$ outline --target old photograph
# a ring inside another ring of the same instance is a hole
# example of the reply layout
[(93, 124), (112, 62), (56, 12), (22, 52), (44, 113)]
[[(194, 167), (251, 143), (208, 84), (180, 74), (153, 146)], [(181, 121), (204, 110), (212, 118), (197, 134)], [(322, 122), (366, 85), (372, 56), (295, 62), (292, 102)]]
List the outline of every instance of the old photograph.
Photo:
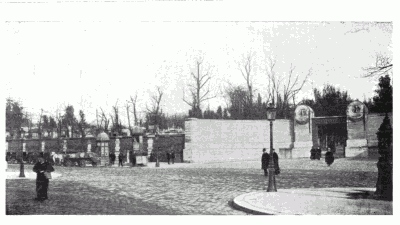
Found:
[[(393, 97), (394, 21), (385, 17), (343, 17), (311, 19), (286, 15), (290, 20), (283, 20), (275, 13), (268, 17), (263, 16), (274, 10), (267, 4), (240, 6), (221, 1), (62, 1), (54, 2), (37, 2), (1, 3), (9, 10), (1, 24), (0, 36), (2, 49), (1, 78), (3, 85), (3, 136), (4, 212), (8, 220), (28, 215), (117, 215), (132, 216), (143, 215), (242, 216), (263, 215), (264, 221), (271, 215), (393, 215)], [(229, 6), (237, 11), (248, 11), (246, 17), (228, 13)], [(293, 7), (280, 5), (280, 13), (286, 7), (295, 12), (297, 2)]]

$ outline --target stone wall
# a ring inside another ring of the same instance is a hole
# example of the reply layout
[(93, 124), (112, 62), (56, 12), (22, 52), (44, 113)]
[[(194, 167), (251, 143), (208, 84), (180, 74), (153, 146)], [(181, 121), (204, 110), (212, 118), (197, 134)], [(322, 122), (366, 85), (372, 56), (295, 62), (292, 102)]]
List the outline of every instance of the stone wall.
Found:
[[(252, 160), (259, 159), (262, 153), (262, 147), (269, 150), (270, 142), (270, 123), (266, 120), (217, 120), (199, 119), (189, 118), (185, 123), (185, 148), (183, 152), (183, 157), (184, 161), (193, 162), (231, 161), (236, 160)], [(292, 140), (291, 124), (290, 120), (275, 120), (273, 123), (273, 138), (274, 148), (278, 153), (280, 149), (291, 148)]]

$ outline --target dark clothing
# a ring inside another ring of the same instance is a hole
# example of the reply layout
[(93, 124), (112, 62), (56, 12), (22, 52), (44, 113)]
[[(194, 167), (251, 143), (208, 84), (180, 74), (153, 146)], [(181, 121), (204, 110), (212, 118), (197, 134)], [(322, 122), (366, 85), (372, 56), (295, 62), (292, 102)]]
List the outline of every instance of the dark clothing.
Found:
[(334, 161), (334, 159), (333, 152), (327, 152), (325, 156), (325, 161), (328, 165), (329, 167)]
[(170, 154), (171, 153), (167, 152), (167, 159), (169, 165), (170, 163)]
[(319, 147), (316, 149), (315, 159), (320, 160), (322, 151)]
[(118, 167), (119, 166), (123, 166), (123, 154), (120, 153), (118, 157), (119, 163)]
[(175, 157), (175, 153), (173, 151), (171, 154), (172, 164), (174, 164)]
[(110, 161), (111, 165), (114, 165), (116, 157), (114, 153), (110, 153), (110, 157), (111, 163)]
[(266, 152), (265, 151), (262, 155), (262, 160), (261, 158), (262, 165), (261, 169), (265, 170), (264, 171), (264, 175), (267, 176), (268, 176), (268, 172), (269, 158), (270, 158), (268, 153)]
[(49, 181), (50, 180), (45, 177), (44, 172), (53, 172), (54, 170), (53, 166), (48, 162), (45, 162), (43, 163), (38, 162), (34, 165), (33, 170), (33, 171), (37, 173), (36, 184), (37, 201), (38, 200), (44, 200), (48, 198), (47, 193), (48, 191)]
[(312, 148), (310, 152), (311, 153), (310, 158), (312, 160), (316, 159), (316, 155), (317, 151), (315, 148)]
[(279, 159), (278, 155), (275, 151), (273, 154), (274, 165), (275, 169), (275, 175), (279, 175), (280, 174)]

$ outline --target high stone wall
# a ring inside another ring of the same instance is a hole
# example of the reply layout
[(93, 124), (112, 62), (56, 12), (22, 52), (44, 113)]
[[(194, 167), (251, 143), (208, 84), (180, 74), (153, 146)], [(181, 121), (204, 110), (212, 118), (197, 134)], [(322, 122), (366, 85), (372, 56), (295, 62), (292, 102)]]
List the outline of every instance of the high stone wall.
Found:
[[(185, 123), (185, 148), (183, 152), (183, 160), (190, 162), (209, 162), (224, 161), (247, 160), (253, 160), (260, 159), (262, 152), (262, 148), (266, 148), (269, 152), (270, 142), (270, 122), (266, 120), (219, 120), (199, 119), (189, 118)], [(274, 149), (279, 153), (279, 148), (290, 148), (292, 143), (290, 120), (279, 119), (273, 122), (273, 139)]]

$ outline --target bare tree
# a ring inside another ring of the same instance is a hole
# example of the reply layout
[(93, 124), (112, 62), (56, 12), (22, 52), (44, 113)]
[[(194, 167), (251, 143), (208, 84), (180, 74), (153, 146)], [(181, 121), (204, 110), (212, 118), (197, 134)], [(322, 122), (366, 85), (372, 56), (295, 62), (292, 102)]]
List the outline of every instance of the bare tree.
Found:
[(104, 112), (105, 111), (101, 108), (100, 107), (101, 111), (101, 120), (100, 125), (101, 127), (104, 121), (104, 130), (107, 134), (108, 130), (108, 128), (110, 121)]
[(119, 112), (118, 101), (119, 101), (118, 98), (114, 106), (113, 107), (114, 115), (111, 115), (110, 113), (111, 121), (112, 119), (113, 128), (112, 128), (115, 133), (116, 131), (119, 135), (121, 132), (121, 124), (119, 118)]
[(134, 97), (130, 96), (131, 101), (133, 108), (134, 121), (134, 125), (137, 126), (138, 124), (137, 108), (137, 92), (136, 92)]
[(157, 89), (157, 93), (151, 96), (151, 108), (149, 108), (146, 104), (146, 108), (148, 113), (152, 113), (158, 115), (160, 111), (160, 105), (162, 98), (163, 94), (163, 90), (162, 92), (161, 87), (156, 87)]
[[(274, 69), (276, 61), (270, 57), (269, 60), (267, 72), (268, 80), (268, 90), (269, 94), (268, 101), (270, 97), (273, 103), (278, 108), (278, 112), (282, 116), (286, 118), (289, 114), (289, 102), (292, 98), (293, 102), (293, 105), (295, 105), (295, 95), (302, 89), (308, 78), (311, 75), (312, 71), (310, 68), (303, 80), (300, 79), (300, 74), (294, 75), (295, 66), (291, 65), (287, 76), (277, 76)], [(281, 87), (283, 84), (283, 90)]]
[(125, 107), (127, 112), (128, 124), (128, 128), (131, 133), (132, 133), (132, 129), (130, 121), (129, 108), (130, 107), (128, 103), (129, 103), (127, 100)]
[(391, 72), (393, 67), (392, 60), (390, 57), (377, 54), (376, 56), (376, 60), (375, 65), (370, 67), (364, 68), (362, 69), (367, 72), (366, 73), (363, 77), (371, 77), (378, 76), (378, 77), (389, 74), (389, 72)]
[(192, 83), (188, 84), (190, 93), (190, 100), (185, 97), (185, 89), (184, 87), (183, 101), (187, 104), (194, 110), (197, 112), (201, 112), (201, 104), (205, 101), (217, 97), (215, 96), (210, 96), (209, 98), (210, 91), (210, 87), (209, 89), (208, 83), (212, 77), (211, 77), (210, 73), (210, 69), (209, 69), (205, 72), (201, 71), (202, 66), (203, 62), (203, 59), (201, 59), (196, 61), (196, 73), (191, 72), (192, 81), (194, 81)]
[(39, 116), (38, 127), (38, 131), (39, 139), (43, 138), (42, 137), (42, 122), (43, 110), (42, 108)]
[(249, 105), (250, 109), (253, 103), (253, 85), (251, 73), (252, 65), (252, 58), (250, 54), (249, 54), (245, 57), (244, 62), (242, 65), (239, 65), (239, 69), (242, 75), (246, 82), (247, 91), (248, 91), (247, 101)]

